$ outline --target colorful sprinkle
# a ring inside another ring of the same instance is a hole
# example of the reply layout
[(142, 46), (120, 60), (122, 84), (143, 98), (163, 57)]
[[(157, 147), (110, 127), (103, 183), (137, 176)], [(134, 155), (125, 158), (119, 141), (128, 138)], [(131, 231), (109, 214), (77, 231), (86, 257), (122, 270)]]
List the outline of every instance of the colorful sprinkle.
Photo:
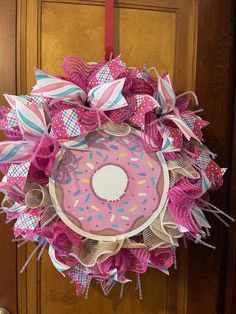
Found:
[(109, 202), (108, 205), (109, 210), (112, 210), (112, 206)]
[(86, 201), (87, 203), (90, 198), (90, 193), (88, 193), (85, 199), (85, 203)]
[(87, 220), (89, 223), (92, 219), (92, 216), (89, 216)]
[(142, 203), (142, 205), (146, 204), (148, 200), (149, 199), (144, 199)]
[(104, 216), (101, 214), (97, 214), (97, 216), (100, 220), (104, 219)]
[(138, 161), (140, 159), (136, 158), (132, 158), (129, 160), (134, 161)]
[(120, 152), (119, 157), (127, 157), (129, 155), (126, 153), (121, 153)]
[(110, 219), (110, 222), (113, 222), (115, 218), (115, 215), (113, 214)]
[(151, 178), (151, 183), (153, 187), (155, 184), (155, 177), (153, 175)]
[(118, 150), (120, 148), (118, 146), (111, 144), (113, 145), (109, 145), (109, 147), (113, 150)]
[(80, 211), (84, 211), (84, 208), (83, 207), (79, 207), (78, 210)]
[(90, 183), (90, 179), (86, 178), (85, 178), (81, 180), (83, 181), (81, 182), (88, 184)]
[(123, 208), (119, 208), (115, 211), (120, 212), (124, 212), (126, 210)]
[(79, 199), (77, 199), (74, 204), (74, 207), (76, 207), (79, 202)]
[(134, 206), (129, 209), (130, 212), (134, 212), (137, 208), (137, 206)]
[(143, 172), (142, 173), (138, 173), (139, 176), (146, 176), (147, 174)]
[(132, 167), (137, 168), (138, 170), (139, 166), (137, 163), (132, 163), (132, 165), (131, 163)]
[(105, 161), (103, 162), (107, 161), (109, 158), (108, 154), (104, 159), (103, 161)]
[(140, 185), (142, 185), (146, 183), (146, 180), (139, 180), (137, 183)]
[(121, 216), (121, 219), (125, 220), (129, 220), (130, 219), (126, 216)]
[(126, 138), (124, 138), (122, 139), (125, 144), (129, 144), (129, 140)]
[(101, 210), (99, 208), (94, 205), (91, 205), (91, 208), (94, 209), (94, 210), (99, 212)]
[(139, 196), (146, 196), (146, 193), (138, 193)]
[(92, 159), (93, 159), (93, 154), (92, 150), (89, 154), (89, 158)]
[(79, 174), (79, 175), (83, 173), (82, 171), (76, 171), (73, 173), (78, 174)]
[(144, 152), (141, 152), (140, 156), (141, 158), (142, 160), (144, 156)]
[(70, 177), (68, 178), (67, 178), (65, 182), (66, 184), (72, 182), (73, 180), (74, 179)]
[(114, 228), (118, 228), (120, 226), (116, 224), (112, 224), (113, 229)]
[(88, 162), (87, 161), (86, 165), (89, 169), (93, 170), (94, 169), (94, 165)]
[(121, 203), (127, 205), (130, 203), (128, 201), (124, 201), (124, 202)]
[(79, 217), (78, 220), (82, 221), (84, 218), (85, 217)]
[(101, 153), (98, 151), (96, 151), (97, 156), (102, 157), (102, 153)]
[(130, 150), (134, 151), (138, 149), (140, 147), (138, 146), (132, 146), (131, 145)]
[(78, 190), (76, 190), (73, 194), (74, 196), (78, 196), (81, 192), (79, 188)]
[(153, 168), (153, 165), (150, 160), (147, 160), (147, 165), (151, 168)]

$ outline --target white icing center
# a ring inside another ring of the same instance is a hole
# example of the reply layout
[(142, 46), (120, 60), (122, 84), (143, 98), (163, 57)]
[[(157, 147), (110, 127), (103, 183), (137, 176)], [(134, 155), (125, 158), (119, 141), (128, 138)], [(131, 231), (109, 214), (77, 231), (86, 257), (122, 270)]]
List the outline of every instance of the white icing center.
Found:
[(126, 173), (121, 167), (114, 165), (106, 165), (97, 170), (92, 179), (92, 186), (94, 191), (97, 196), (105, 200), (110, 201), (115, 201), (119, 199), (124, 193), (127, 187), (128, 182), (128, 178)]

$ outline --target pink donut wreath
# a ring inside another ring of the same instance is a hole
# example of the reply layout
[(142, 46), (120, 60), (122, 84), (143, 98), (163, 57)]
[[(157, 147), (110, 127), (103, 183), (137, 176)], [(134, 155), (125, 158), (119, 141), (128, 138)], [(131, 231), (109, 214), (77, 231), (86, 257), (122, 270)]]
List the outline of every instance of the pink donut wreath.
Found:
[[(210, 226), (204, 213), (209, 211), (225, 222), (222, 217), (231, 218), (209, 202), (208, 191), (220, 188), (225, 170), (214, 162), (215, 155), (203, 144), (202, 130), (208, 123), (187, 107), (190, 101), (182, 96), (190, 93), (198, 106), (197, 96), (191, 91), (176, 96), (168, 73), (160, 76), (155, 68), (128, 68), (118, 56), (112, 60), (96, 63), (86, 63), (73, 55), (65, 59), (63, 65), (65, 76), (52, 76), (36, 68), (36, 84), (29, 95), (21, 96), (4, 95), (10, 107), (0, 106), (0, 125), (7, 140), (0, 143), (0, 168), (4, 176), (1, 182), (1, 191), (5, 194), (1, 207), (7, 218), (6, 222), (14, 221), (13, 234), (20, 244), (33, 240), (37, 245), (21, 270), (25, 269), (34, 253), (38, 252), (38, 259), (47, 246), (52, 263), (58, 271), (68, 276), (75, 284), (76, 292), (87, 295), (92, 278), (101, 285), (106, 296), (117, 281), (122, 284), (130, 281), (126, 276), (126, 272), (131, 271), (137, 273), (137, 281), (140, 288), (140, 274), (145, 273), (148, 267), (153, 267), (166, 273), (175, 262), (176, 249), (180, 238), (190, 239), (210, 247), (205, 241)], [(149, 75), (153, 69), (156, 77)]]

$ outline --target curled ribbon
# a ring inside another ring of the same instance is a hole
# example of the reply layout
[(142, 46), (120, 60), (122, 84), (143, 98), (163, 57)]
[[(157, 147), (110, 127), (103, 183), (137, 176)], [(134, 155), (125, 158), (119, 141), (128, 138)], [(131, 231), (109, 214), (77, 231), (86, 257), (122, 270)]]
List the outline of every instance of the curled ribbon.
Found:
[[(162, 78), (158, 73), (156, 68), (152, 68), (147, 71), (154, 70), (157, 78), (153, 96), (142, 95), (143, 99), (138, 105), (138, 108), (130, 120), (140, 126), (142, 131), (142, 136), (145, 148), (150, 151), (160, 151), (164, 153), (179, 151), (181, 150), (183, 142), (182, 137), (183, 135), (188, 141), (192, 138), (201, 143), (200, 138), (200, 131), (196, 129), (197, 136), (193, 130), (195, 127), (194, 123), (196, 119), (202, 120), (196, 117), (192, 112), (183, 110), (179, 111), (176, 104), (177, 100), (186, 94), (192, 94), (195, 100), (196, 105), (198, 105), (198, 99), (194, 92), (188, 91), (177, 96), (175, 94), (169, 75), (165, 74)], [(201, 127), (199, 125), (199, 129), (207, 124), (208, 123), (202, 123)], [(150, 111), (154, 109), (155, 113)], [(141, 117), (138, 114), (143, 113)], [(149, 108), (148, 104), (152, 104)], [(145, 116), (147, 112), (149, 115)]]
[(81, 243), (78, 252), (73, 252), (69, 254), (74, 257), (83, 265), (89, 267), (93, 266), (97, 263), (101, 263), (109, 257), (116, 254), (121, 248), (123, 243), (123, 241), (106, 242), (99, 242), (94, 240), (88, 239), (84, 239)]
[(25, 198), (25, 205), (29, 208), (35, 209), (33, 208), (47, 207), (51, 205), (51, 200), (49, 192), (47, 188), (34, 183), (27, 183), (25, 190), (26, 191)]
[(183, 157), (181, 155), (178, 159), (174, 160), (168, 160), (167, 163), (168, 168), (169, 172), (170, 183), (170, 187), (174, 186), (175, 183), (184, 176), (185, 177), (187, 177), (191, 179), (198, 179), (201, 177), (200, 176), (196, 169), (192, 166), (190, 162)]
[(53, 222), (58, 216), (53, 206), (52, 207), (52, 203), (48, 188), (35, 183), (27, 182), (25, 188), (24, 187), (25, 197), (25, 205), (27, 208), (34, 209), (38, 208), (39, 209), (44, 209), (41, 216), (40, 221), (41, 228), (43, 228), (47, 226)]
[(159, 151), (159, 150), (163, 153), (171, 152), (180, 151), (182, 147), (182, 134), (188, 141), (192, 138), (201, 144), (200, 140), (190, 128), (184, 120), (181, 113), (179, 115), (169, 114), (163, 115), (158, 118), (156, 118), (154, 114), (150, 114), (151, 121), (145, 125), (144, 131), (142, 132), (143, 138), (146, 143), (147, 148), (152, 151)]
[(146, 252), (154, 250), (158, 247), (165, 247), (176, 246), (178, 245), (176, 239), (182, 236), (182, 234), (179, 230), (177, 224), (174, 223), (172, 219), (168, 213), (165, 209), (152, 224), (148, 230), (146, 229), (143, 233), (143, 243), (135, 240), (136, 239), (128, 239), (117, 241), (105, 242), (88, 239), (82, 240), (78, 249), (73, 249), (69, 252), (69, 256), (71, 256), (78, 260), (83, 266), (88, 267), (92, 267), (96, 264), (100, 265), (111, 257), (117, 255), (120, 251), (124, 250), (131, 253), (135, 250), (143, 250)]
[(146, 250), (142, 248), (135, 248), (133, 249), (122, 249), (115, 255), (110, 256), (110, 257), (100, 264), (89, 270), (94, 275), (100, 276), (99, 275), (105, 278), (110, 278), (111, 274), (115, 274), (114, 280), (124, 283), (131, 280), (126, 279), (125, 274), (130, 271), (140, 274), (146, 272), (148, 265), (160, 269), (166, 269), (171, 266), (174, 262), (175, 258), (174, 249), (170, 248), (157, 248), (151, 251)]
[(143, 237), (144, 243), (150, 251), (154, 250), (156, 248), (161, 248), (173, 246), (178, 246), (178, 242), (177, 239), (181, 237), (182, 237), (182, 233), (179, 231), (178, 226), (173, 220), (171, 216), (169, 214), (166, 207), (165, 207), (158, 216), (149, 227), (143, 231)]
[(87, 145), (82, 136), (77, 139), (72, 141), (69, 140), (60, 142), (56, 137), (49, 134), (44, 112), (42, 106), (38, 105), (35, 101), (30, 101), (21, 97), (7, 95), (7, 99), (11, 104), (15, 106), (15, 111), (17, 116), (19, 128), (22, 135), (25, 140), (23, 141), (8, 141), (0, 143), (0, 162), (5, 163), (12, 163), (6, 175), (6, 180), (5, 185), (10, 186), (16, 184), (23, 190), (24, 187), (27, 180), (29, 170), (32, 163), (40, 170), (43, 170), (49, 176), (55, 158), (59, 148), (58, 146), (75, 149), (87, 149)]

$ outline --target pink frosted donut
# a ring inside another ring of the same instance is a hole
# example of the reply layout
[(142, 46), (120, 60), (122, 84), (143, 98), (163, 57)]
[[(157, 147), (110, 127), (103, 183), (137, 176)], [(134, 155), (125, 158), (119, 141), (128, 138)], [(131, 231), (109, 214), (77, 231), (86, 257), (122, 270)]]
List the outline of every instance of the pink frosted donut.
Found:
[(96, 238), (100, 236), (134, 235), (135, 231), (140, 231), (140, 226), (143, 230), (151, 218), (156, 216), (163, 206), (166, 198), (166, 177), (164, 174), (165, 163), (157, 154), (145, 152), (140, 142), (140, 137), (133, 133), (126, 136), (119, 137), (96, 132), (92, 132), (86, 137), (89, 147), (89, 151), (77, 151), (67, 150), (63, 156), (58, 162), (54, 176), (53, 193), (55, 194), (56, 206), (59, 216), (76, 231), (89, 238)]

